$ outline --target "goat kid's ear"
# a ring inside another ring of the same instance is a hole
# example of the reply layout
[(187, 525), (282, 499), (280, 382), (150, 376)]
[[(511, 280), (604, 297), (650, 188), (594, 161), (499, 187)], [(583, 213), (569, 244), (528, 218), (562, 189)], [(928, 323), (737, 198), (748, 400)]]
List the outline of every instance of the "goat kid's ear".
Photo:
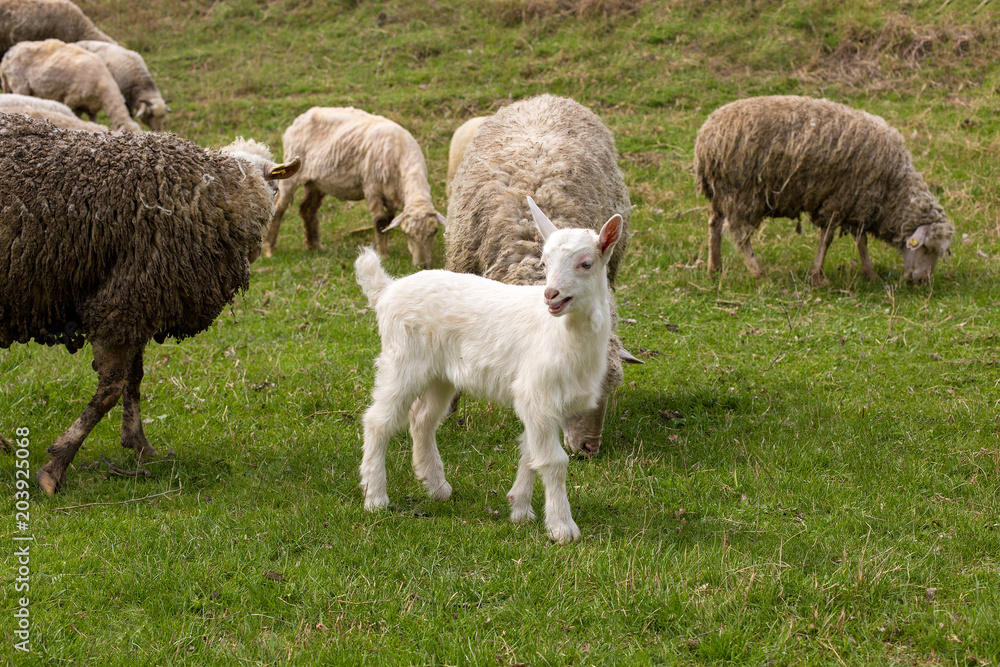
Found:
[(556, 227), (554, 225), (537, 206), (532, 197), (527, 196), (528, 205), (537, 228), (542, 236), (543, 241), (546, 241), (552, 233), (556, 231)]
[(605, 223), (600, 232), (599, 239), (599, 245), (602, 256), (608, 256), (616, 243), (618, 242), (621, 236), (623, 221), (621, 214), (615, 214)]
[(403, 220), (405, 214), (401, 213), (392, 219), (389, 225), (382, 230), (382, 233), (385, 233), (392, 229), (399, 227)]
[(276, 165), (271, 169), (268, 175), (268, 180), (275, 179), (285, 179), (291, 177), (298, 171), (301, 166), (301, 159), (297, 156), (288, 162)]

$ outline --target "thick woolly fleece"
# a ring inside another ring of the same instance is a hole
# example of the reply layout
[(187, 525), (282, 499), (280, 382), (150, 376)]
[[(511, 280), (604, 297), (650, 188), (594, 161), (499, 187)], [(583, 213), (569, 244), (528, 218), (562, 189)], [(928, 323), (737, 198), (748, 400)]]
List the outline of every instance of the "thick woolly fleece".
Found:
[(744, 99), (722, 106), (710, 115), (697, 135), (694, 166), (696, 185), (726, 219), (735, 239), (745, 238), (766, 217), (796, 218), (806, 212), (817, 226), (833, 225), (852, 235), (868, 233), (901, 250), (918, 226), (931, 224), (928, 248), (946, 248), (953, 231), (944, 211), (915, 167), (900, 133), (879, 117), (829, 100), (794, 96), (770, 96)]
[(0, 56), (15, 43), (26, 41), (36, 41), (53, 38), (68, 42), (74, 42), (82, 40), (97, 40), (115, 43), (112, 38), (97, 28), (93, 22), (70, 0), (0, 0)]
[(71, 352), (81, 348), (86, 339), (99, 340), (106, 346), (140, 346), (152, 339), (189, 337), (207, 328), (238, 292), (248, 287), (250, 258), (256, 256), (272, 210), (272, 192), (257, 171), (239, 162), (169, 134), (93, 134), (67, 131), (17, 115), (0, 115), (0, 348), (30, 341), (65, 345)]

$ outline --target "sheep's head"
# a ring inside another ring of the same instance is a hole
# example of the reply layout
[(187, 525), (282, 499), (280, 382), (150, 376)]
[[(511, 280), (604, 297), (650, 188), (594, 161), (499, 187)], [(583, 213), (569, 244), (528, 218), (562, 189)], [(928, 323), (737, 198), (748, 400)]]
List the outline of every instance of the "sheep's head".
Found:
[(446, 219), (433, 208), (422, 208), (418, 210), (404, 211), (393, 219), (389, 225), (382, 230), (383, 234), (394, 228), (399, 227), (406, 237), (409, 250), (411, 254), (413, 265), (426, 269), (430, 267), (433, 257), (433, 250), (438, 227), (446, 225)]
[(166, 115), (170, 110), (165, 101), (159, 97), (150, 99), (146, 99), (139, 101), (138, 108), (135, 114), (135, 119), (144, 123), (149, 126), (152, 131), (161, 131), (164, 119)]
[(528, 197), (529, 210), (543, 239), (542, 261), (546, 274), (544, 297), (550, 313), (558, 317), (572, 310), (575, 302), (588, 301), (593, 297), (596, 283), (593, 277), (595, 273), (602, 276), (606, 287), (606, 268), (623, 228), (622, 215), (615, 214), (606, 222), (599, 233), (582, 228), (558, 229), (541, 211), (532, 199)]
[(926, 222), (917, 227), (913, 233), (907, 238), (901, 251), (904, 262), (904, 279), (918, 284), (924, 282), (930, 277), (938, 258), (950, 252), (951, 239), (954, 233), (954, 227), (948, 222), (943, 209), (934, 197), (927, 195), (914, 202), (919, 208), (919, 219)]
[(277, 193), (277, 180), (288, 178), (298, 172), (302, 162), (298, 156), (286, 163), (278, 164), (273, 162), (272, 154), (268, 146), (252, 139), (248, 140), (238, 136), (231, 144), (220, 149), (220, 153), (233, 157), (251, 165), (256, 168), (271, 190), (273, 195)]

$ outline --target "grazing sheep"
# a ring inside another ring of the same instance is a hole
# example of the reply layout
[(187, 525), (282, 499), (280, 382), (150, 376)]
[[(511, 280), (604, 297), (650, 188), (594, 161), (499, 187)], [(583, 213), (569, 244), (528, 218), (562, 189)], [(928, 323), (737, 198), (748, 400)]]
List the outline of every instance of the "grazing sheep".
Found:
[(464, 155), (466, 149), (470, 141), (474, 138), (480, 127), (487, 117), (474, 117), (461, 125), (454, 133), (449, 146), (449, 157), (446, 181), (446, 192), (450, 197), (451, 183)]
[(16, 43), (26, 41), (38, 41), (53, 38), (68, 42), (74, 42), (82, 40), (97, 40), (115, 44), (114, 40), (96, 27), (93, 23), (74, 3), (67, 0), (0, 0), (0, 56)]
[[(543, 283), (545, 273), (538, 259), (541, 240), (531, 220), (525, 197), (531, 195), (560, 228), (585, 227), (618, 213), (623, 217), (623, 234), (608, 264), (608, 281), (613, 288), (629, 234), (630, 199), (617, 160), (613, 136), (596, 115), (573, 100), (546, 95), (510, 104), (485, 122), (469, 145), (453, 181), (448, 211), (449, 221), (445, 240), (447, 269), (476, 274), (506, 283), (527, 285)], [(622, 349), (618, 336), (612, 335), (608, 348), (607, 374), (597, 407), (568, 420), (564, 427), (566, 445), (571, 452), (589, 455), (598, 454), (609, 396), (623, 379), (622, 360), (638, 361)]]
[(112, 75), (122, 94), (130, 114), (138, 121), (142, 121), (154, 131), (161, 131), (164, 119), (169, 109), (140, 54), (136, 52), (117, 45), (95, 40), (85, 40), (74, 43), (99, 57)]
[(132, 119), (116, 82), (99, 57), (77, 46), (53, 39), (37, 42), (21, 42), (10, 48), (0, 61), (0, 82), (4, 91), (57, 100), (67, 105), (78, 115), (86, 113), (92, 122), (102, 108), (107, 114), (114, 130), (142, 131), (140, 126)]
[(261, 238), (273, 212), (273, 190), (264, 179), (291, 175), (296, 165), (273, 165), (265, 146), (244, 140), (230, 147), (231, 156), (209, 151), (173, 135), (154, 133), (96, 134), (67, 132), (17, 115), (0, 114), (0, 348), (31, 341), (64, 345), (73, 353), (90, 340), (94, 353), (93, 366), (99, 377), (97, 391), (74, 424), (49, 447), (50, 461), (36, 474), (39, 485), (50, 495), (62, 486), (68, 466), (93, 426), (122, 398), (121, 444), (134, 449), (140, 461), (156, 453), (145, 438), (139, 408), (143, 350), (149, 341), (192, 336), (209, 327), (225, 305), (248, 286), (250, 262), (259, 254)]
[(305, 194), (300, 208), (308, 249), (321, 249), (318, 213), (324, 194), (348, 201), (366, 200), (374, 224), (376, 249), (383, 257), (387, 250), (386, 231), (398, 227), (405, 233), (414, 266), (428, 267), (431, 263), (437, 227), (446, 221), (433, 207), (425, 161), (419, 145), (408, 131), (388, 119), (352, 108), (313, 107), (298, 117), (283, 135), (284, 156), (301, 156), (302, 168), (296, 176), (281, 183), (273, 221), (265, 236), (264, 253), (269, 257), (276, 246), (282, 217), (293, 200), (296, 188), (304, 184)]
[(695, 148), (695, 177), (698, 190), (711, 200), (709, 270), (721, 270), (721, 234), (726, 222), (750, 272), (759, 279), (766, 275), (751, 247), (750, 236), (764, 217), (798, 218), (804, 211), (821, 231), (819, 250), (809, 273), (814, 283), (823, 282), (823, 260), (837, 230), (855, 237), (864, 275), (870, 279), (878, 278), (867, 251), (867, 234), (871, 234), (898, 249), (904, 257), (904, 279), (918, 283), (928, 279), (938, 258), (948, 252), (954, 229), (920, 174), (916, 172), (901, 135), (880, 117), (827, 100), (793, 96), (774, 96), (745, 99), (725, 105), (711, 114), (698, 133)]
[(60, 128), (64, 129), (102, 133), (111, 130), (107, 126), (84, 120), (70, 113), (68, 115), (35, 107), (26, 107), (4, 106), (0, 105), (0, 114), (18, 114), (43, 121), (47, 121)]
[(364, 415), (364, 453), (360, 471), (366, 510), (387, 507), (385, 460), (388, 441), (409, 419), (415, 472), (431, 496), (442, 501), (451, 495), (434, 435), (459, 389), (513, 407), (526, 428), (519, 440), (521, 455), (516, 478), (508, 496), (514, 523), (534, 518), (530, 502), (536, 473), (540, 475), (545, 489), (545, 520), (549, 538), (558, 543), (576, 541), (581, 533), (572, 518), (566, 491), (568, 456), (559, 441), (560, 426), (572, 415), (595, 408), (604, 381), (608, 342), (612, 332), (611, 298), (606, 269), (625, 225), (620, 214), (613, 215), (596, 234), (592, 229), (557, 229), (527, 197), (544, 245), (540, 259), (546, 268), (545, 285), (509, 285), (473, 275), (443, 271), (423, 271), (395, 281), (387, 276), (373, 250), (363, 251), (356, 262), (357, 279), (376, 314), (382, 345), (371, 406)]
[(50, 112), (57, 113), (76, 118), (72, 110), (66, 105), (58, 101), (27, 95), (22, 95), (10, 93), (0, 94), (0, 112), (10, 108), (32, 108)]

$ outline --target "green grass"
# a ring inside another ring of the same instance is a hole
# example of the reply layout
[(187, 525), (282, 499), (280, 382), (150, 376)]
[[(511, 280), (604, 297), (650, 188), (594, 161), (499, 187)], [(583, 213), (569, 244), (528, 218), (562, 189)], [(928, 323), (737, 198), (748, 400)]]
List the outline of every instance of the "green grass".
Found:
[[(390, 511), (368, 514), (357, 486), (362, 430), (379, 345), (373, 317), (353, 279), (352, 262), (368, 219), (364, 206), (326, 201), (321, 213), (325, 252), (306, 253), (296, 211), (287, 216), (276, 258), (255, 263), (251, 288), (200, 337), (148, 347), (142, 402), (147, 434), (162, 456), (141, 479), (112, 474), (99, 457), (131, 470), (134, 459), (118, 445), (120, 407), (97, 426), (76, 458), (63, 494), (50, 498), (31, 488), (31, 654), (14, 653), (16, 559), (2, 560), (2, 656), (16, 664), (470, 664), (996, 665), (1000, 660), (1000, 314), (1000, 183), (998, 7), (978, 1), (604, 2), (306, 2), (291, 0), (152, 3), (91, 0), (79, 3), (103, 29), (142, 53), (170, 102), (169, 131), (216, 148), (240, 134), (270, 143), (279, 157), (282, 130), (309, 105), (352, 105), (390, 117), (411, 130), (427, 155), (435, 200), (443, 213), (448, 139), (463, 120), (542, 91), (571, 96), (595, 110), (614, 132), (633, 202), (633, 240), (619, 277), (620, 336), (646, 365), (629, 367), (611, 406), (600, 457), (570, 462), (568, 495), (584, 540), (567, 548), (548, 544), (542, 524), (510, 525), (504, 496), (514, 477), (519, 423), (512, 411), (466, 398), (438, 435), (454, 499), (430, 502), (410, 471), (408, 438), (401, 432), (389, 450)], [(694, 133), (714, 107), (741, 97), (773, 92), (826, 96), (877, 113), (896, 126), (958, 229), (953, 251), (926, 287), (901, 285), (902, 260), (883, 243), (870, 245), (879, 283), (862, 279), (851, 243), (838, 239), (827, 256), (828, 287), (811, 288), (805, 278), (818, 239), (814, 227), (769, 220), (753, 241), (771, 280), (755, 284), (727, 239), (721, 276), (706, 274), (707, 206), (692, 187)], [(0, 351), (0, 435), (30, 427), (32, 472), (48, 460), (44, 450), (80, 413), (96, 384), (88, 348), (77, 355), (33, 345)], [(395, 236), (386, 264), (395, 275), (412, 272), (404, 240)], [(14, 456), (0, 455), (0, 489), (14, 499)], [(13, 552), (14, 500), (2, 537)]]

